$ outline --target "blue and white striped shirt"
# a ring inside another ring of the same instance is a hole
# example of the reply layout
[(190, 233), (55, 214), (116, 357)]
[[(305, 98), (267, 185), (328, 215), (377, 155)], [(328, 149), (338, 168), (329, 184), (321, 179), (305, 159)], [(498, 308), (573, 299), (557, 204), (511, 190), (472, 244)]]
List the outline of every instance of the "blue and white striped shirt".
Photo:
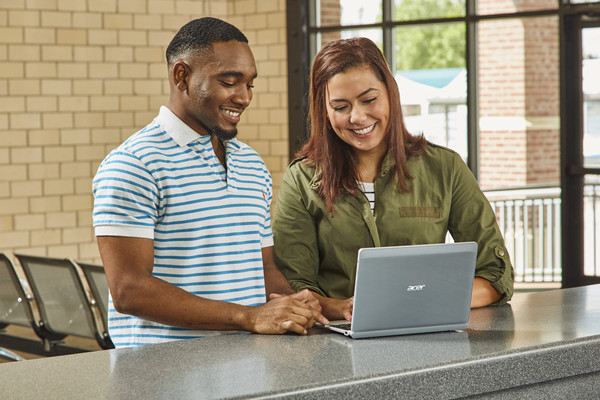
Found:
[[(108, 155), (100, 166), (93, 182), (95, 200), (93, 217), (96, 236), (122, 236), (154, 239), (154, 262), (153, 275), (198, 296), (245, 305), (258, 305), (266, 302), (261, 248), (273, 245), (270, 216), (270, 206), (272, 198), (272, 179), (263, 161), (255, 151), (235, 138), (226, 142), (226, 172), (213, 151), (209, 135), (200, 136), (165, 107), (161, 107), (160, 112), (153, 122), (135, 134)], [(194, 330), (168, 326), (119, 313), (115, 310), (111, 299), (109, 303), (109, 332), (115, 346), (119, 347), (214, 335), (222, 332)]]

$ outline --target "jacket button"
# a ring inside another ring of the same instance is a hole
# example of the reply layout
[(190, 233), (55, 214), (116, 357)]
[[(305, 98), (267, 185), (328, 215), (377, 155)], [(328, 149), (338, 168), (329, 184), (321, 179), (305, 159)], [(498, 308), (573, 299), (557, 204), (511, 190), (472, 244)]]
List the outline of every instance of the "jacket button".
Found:
[(498, 253), (501, 257), (504, 257), (505, 253), (504, 250), (500, 249)]

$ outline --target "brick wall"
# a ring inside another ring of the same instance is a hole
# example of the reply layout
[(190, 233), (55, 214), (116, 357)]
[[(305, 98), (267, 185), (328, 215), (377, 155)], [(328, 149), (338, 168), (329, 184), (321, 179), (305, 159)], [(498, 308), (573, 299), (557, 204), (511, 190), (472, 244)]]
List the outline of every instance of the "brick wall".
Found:
[(259, 74), (256, 84), (254, 100), (240, 125), (239, 138), (252, 146), (263, 156), (278, 186), (287, 161), (287, 104), (285, 2), (281, 0), (186, 1), (182, 0), (12, 0), (0, 2), (0, 250), (100, 262), (91, 223), (93, 202), (91, 182), (99, 164), (106, 154), (130, 135), (149, 123), (169, 97), (164, 50), (178, 28), (191, 19), (207, 15), (224, 18), (246, 32), (256, 58)]

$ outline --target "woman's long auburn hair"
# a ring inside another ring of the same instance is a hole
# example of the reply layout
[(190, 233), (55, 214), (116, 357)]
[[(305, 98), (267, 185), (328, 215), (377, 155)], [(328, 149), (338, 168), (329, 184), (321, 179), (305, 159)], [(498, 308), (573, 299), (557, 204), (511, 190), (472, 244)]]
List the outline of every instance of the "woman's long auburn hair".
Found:
[(313, 63), (310, 76), (309, 103), (309, 115), (308, 122), (310, 133), (308, 141), (295, 156), (304, 157), (322, 173), (319, 189), (319, 193), (325, 200), (330, 212), (334, 213), (333, 201), (344, 190), (355, 195), (358, 189), (359, 174), (353, 148), (340, 139), (334, 131), (328, 119), (326, 101), (326, 90), (329, 80), (336, 75), (357, 67), (368, 66), (387, 89), (390, 109), (387, 130), (388, 151), (395, 159), (397, 183), (401, 191), (408, 192), (407, 180), (411, 178), (407, 166), (407, 158), (421, 155), (425, 150), (427, 142), (423, 136), (413, 136), (407, 130), (404, 124), (398, 87), (383, 55), (375, 43), (366, 38), (352, 38), (330, 42), (319, 51)]

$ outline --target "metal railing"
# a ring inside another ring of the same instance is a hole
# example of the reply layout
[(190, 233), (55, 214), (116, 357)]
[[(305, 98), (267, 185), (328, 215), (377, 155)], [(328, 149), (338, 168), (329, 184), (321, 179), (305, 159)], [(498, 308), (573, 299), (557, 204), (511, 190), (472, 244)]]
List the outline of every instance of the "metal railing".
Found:
[[(500, 190), (489, 190), (484, 192), (494, 210), (515, 270), (515, 282), (562, 282), (561, 255), (561, 203), (559, 187), (535, 187)], [(584, 186), (584, 275), (600, 276), (600, 184)]]

